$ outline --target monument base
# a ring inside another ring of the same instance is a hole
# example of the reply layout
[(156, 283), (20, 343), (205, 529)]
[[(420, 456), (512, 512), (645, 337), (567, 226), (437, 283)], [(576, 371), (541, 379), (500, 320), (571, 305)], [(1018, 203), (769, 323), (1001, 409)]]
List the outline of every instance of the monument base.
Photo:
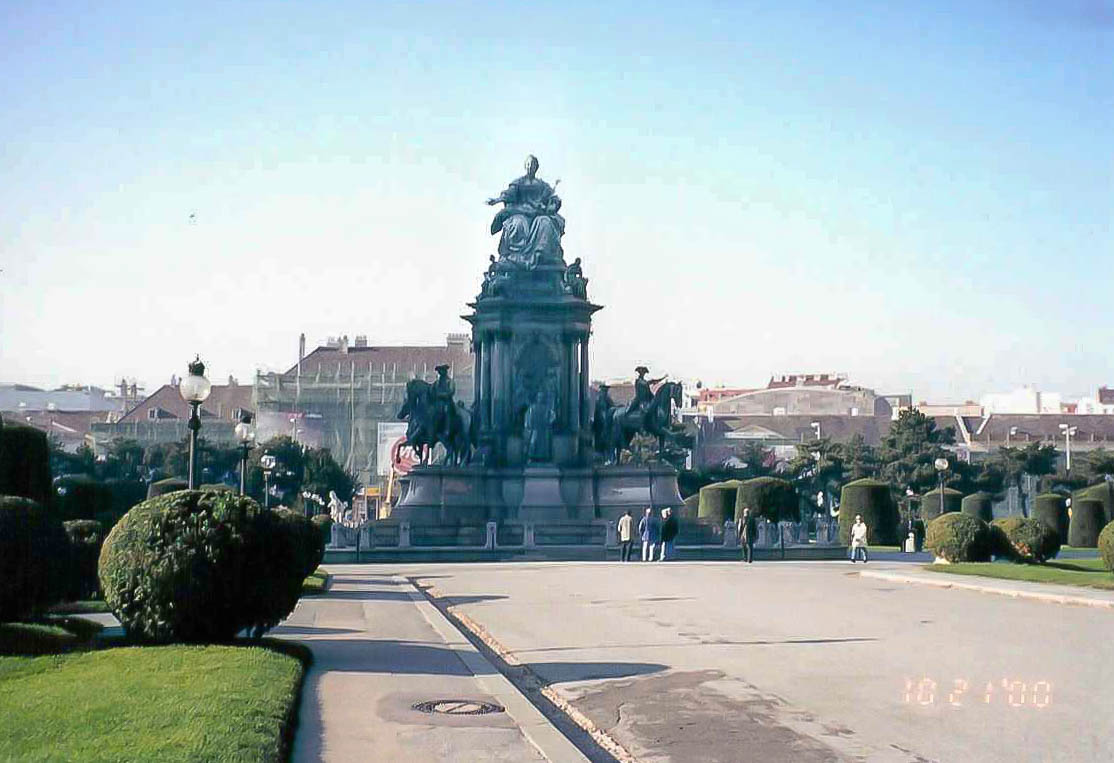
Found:
[(684, 504), (678, 490), (676, 469), (663, 464), (580, 467), (561, 467), (547, 464), (515, 469), (494, 469), (479, 467), (419, 466), (408, 475), (409, 489), (391, 513), (391, 519), (425, 525), (456, 525), (508, 520), (539, 522), (594, 519), (615, 520), (628, 510), (637, 516), (647, 509), (679, 508)]

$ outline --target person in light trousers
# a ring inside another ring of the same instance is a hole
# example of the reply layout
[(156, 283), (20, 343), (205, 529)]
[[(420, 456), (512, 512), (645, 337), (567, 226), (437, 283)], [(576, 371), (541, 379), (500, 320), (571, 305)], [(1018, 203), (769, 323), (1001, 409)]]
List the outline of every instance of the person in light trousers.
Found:
[(867, 563), (868, 559), (867, 548), (867, 536), (868, 530), (867, 526), (863, 521), (861, 515), (856, 515), (855, 521), (851, 529), (851, 560), (853, 564), (861, 556), (863, 563)]
[(639, 534), (642, 541), (642, 561), (652, 561), (655, 548), (660, 540), (661, 524), (659, 519), (653, 512), (652, 508), (647, 508), (644, 516), (640, 522), (639, 527)]

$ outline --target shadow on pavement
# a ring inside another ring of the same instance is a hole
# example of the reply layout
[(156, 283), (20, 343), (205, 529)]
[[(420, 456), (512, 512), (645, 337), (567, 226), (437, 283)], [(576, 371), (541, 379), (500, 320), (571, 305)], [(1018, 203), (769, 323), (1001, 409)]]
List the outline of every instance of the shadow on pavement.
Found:
[(553, 662), (537, 663), (531, 662), (524, 665), (548, 684), (600, 679), (622, 678), (645, 675), (667, 670), (668, 666), (656, 663), (589, 662)]

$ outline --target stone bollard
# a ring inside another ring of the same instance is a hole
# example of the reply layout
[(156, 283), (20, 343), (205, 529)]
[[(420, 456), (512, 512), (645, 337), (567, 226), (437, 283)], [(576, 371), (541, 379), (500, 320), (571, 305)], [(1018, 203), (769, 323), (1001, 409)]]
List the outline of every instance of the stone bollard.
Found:
[(731, 520), (725, 520), (723, 528), (723, 543), (726, 548), (734, 549), (739, 547), (739, 543), (738, 530), (735, 522)]
[(486, 549), (492, 549), (496, 548), (497, 542), (497, 523), (493, 521), (488, 521), (486, 524), (486, 535), (484, 547)]
[(366, 522), (358, 528), (358, 547), (369, 550), (374, 548), (374, 534), (371, 522)]
[(339, 548), (343, 546), (341, 536), (343, 528), (337, 523), (333, 523), (330, 528), (330, 541), (329, 546), (333, 548)]
[(615, 520), (608, 520), (606, 526), (605, 547), (610, 548), (618, 546), (617, 524)]
[(399, 525), (399, 539), (398, 548), (407, 548), (411, 547), (411, 525), (409, 521), (402, 521)]
[(535, 535), (535, 525), (531, 522), (526, 522), (523, 526), (524, 540), (523, 545), (527, 548), (536, 548)]

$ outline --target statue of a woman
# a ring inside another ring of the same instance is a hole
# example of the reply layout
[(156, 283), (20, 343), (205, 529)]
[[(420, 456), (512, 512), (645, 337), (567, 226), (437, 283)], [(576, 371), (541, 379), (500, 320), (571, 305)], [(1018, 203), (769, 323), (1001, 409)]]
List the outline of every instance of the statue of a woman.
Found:
[(486, 200), (489, 205), (503, 203), (504, 207), (494, 218), (490, 229), (492, 234), (502, 231), (498, 250), (500, 257), (531, 269), (540, 263), (563, 264), (563, 252), (560, 239), (564, 232), (565, 222), (559, 212), (562, 203), (550, 185), (536, 176), (539, 165), (538, 160), (532, 155), (526, 159), (525, 168), (527, 174), (515, 180), (497, 197)]

